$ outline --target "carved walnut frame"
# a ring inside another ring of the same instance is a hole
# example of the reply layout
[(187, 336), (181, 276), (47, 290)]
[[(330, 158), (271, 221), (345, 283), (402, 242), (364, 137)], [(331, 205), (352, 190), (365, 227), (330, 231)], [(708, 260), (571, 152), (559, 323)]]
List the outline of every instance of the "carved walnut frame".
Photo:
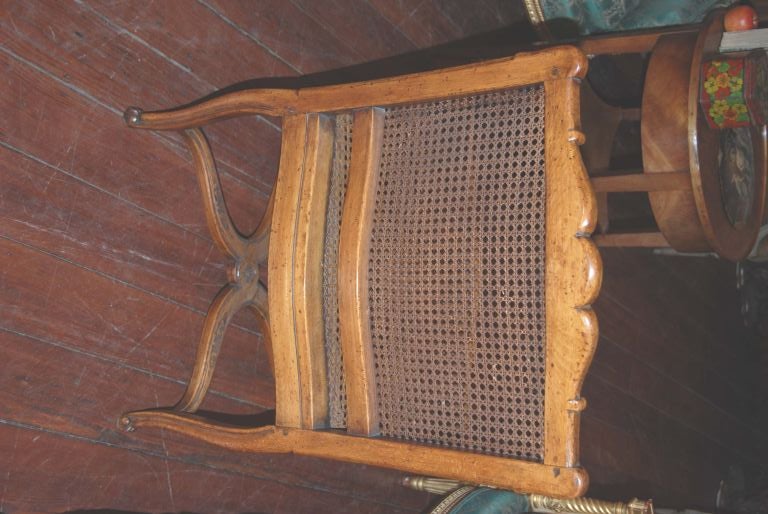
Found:
[[(128, 431), (143, 426), (167, 428), (236, 451), (295, 453), (400, 469), (404, 471), (568, 498), (585, 493), (589, 475), (578, 465), (579, 416), (586, 404), (579, 392), (597, 343), (597, 321), (590, 307), (598, 294), (602, 273), (600, 257), (590, 237), (596, 222), (596, 202), (577, 146), (585, 141), (579, 124), (579, 84), (588, 67), (583, 53), (574, 47), (559, 47), (472, 65), (369, 82), (300, 89), (262, 89), (233, 92), (190, 106), (167, 111), (144, 113), (132, 107), (126, 111), (126, 121), (133, 128), (183, 131), (194, 157), (209, 227), (218, 246), (235, 260), (229, 283), (215, 299), (207, 316), (192, 377), (182, 400), (172, 409), (130, 412), (120, 419)], [(367, 317), (367, 257), (383, 118), (381, 107), (468, 95), (543, 83), (545, 92), (546, 228), (546, 352), (544, 461), (538, 463), (378, 438), (370, 338)], [(246, 238), (237, 232), (227, 213), (210, 148), (200, 127), (213, 121), (249, 114), (280, 116), (283, 121), (280, 169), (267, 212), (255, 234)], [(235, 312), (244, 306), (252, 306), (263, 324), (265, 339), (271, 339), (276, 392), (276, 425), (240, 428), (212, 423), (193, 416), (207, 391), (224, 331)], [(352, 152), (347, 197), (343, 209), (339, 265), (340, 330), (348, 399), (348, 431), (327, 430), (328, 398), (323, 340), (321, 260), (333, 137), (333, 113), (354, 111)], [(268, 262), (269, 292), (259, 283), (259, 267)]]

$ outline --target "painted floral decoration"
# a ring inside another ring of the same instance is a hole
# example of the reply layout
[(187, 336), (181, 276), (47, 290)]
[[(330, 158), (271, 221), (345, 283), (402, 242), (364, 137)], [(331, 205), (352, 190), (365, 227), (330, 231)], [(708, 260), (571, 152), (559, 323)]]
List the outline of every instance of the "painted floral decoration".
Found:
[(702, 103), (709, 122), (716, 128), (736, 127), (750, 125), (750, 120), (744, 93), (744, 61), (740, 59), (728, 59), (726, 60), (714, 60), (705, 64), (703, 80)]

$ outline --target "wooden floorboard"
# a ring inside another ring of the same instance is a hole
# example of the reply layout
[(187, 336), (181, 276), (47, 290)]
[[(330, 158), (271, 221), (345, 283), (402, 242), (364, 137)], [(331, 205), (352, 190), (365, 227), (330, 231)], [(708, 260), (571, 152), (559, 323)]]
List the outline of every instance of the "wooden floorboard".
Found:
[(486, 32), (499, 28), (512, 26), (526, 19), (525, 9), (521, 2), (506, 2), (502, 0), (478, 0), (474, 5), (475, 9), (467, 9), (467, 0), (432, 0), (439, 10), (461, 29), (462, 34), (474, 34)]
[[(3, 270), (0, 276), (0, 304), (3, 314), (2, 329), (99, 355), (116, 363), (122, 363), (179, 380), (186, 380), (191, 370), (197, 338), (203, 322), (203, 315), (128, 286), (10, 240), (0, 238), (0, 262)], [(272, 406), (275, 401), (271, 378), (267, 373), (257, 374), (258, 364), (255, 357), (259, 354), (261, 338), (256, 334), (231, 326), (225, 337), (226, 350), (235, 352), (237, 359), (223, 359), (214, 386), (218, 389), (259, 405)]]
[[(432, 1), (410, 0), (394, 2), (386, 0), (370, 0), (371, 5), (377, 10), (393, 25), (409, 39), (416, 47), (428, 47), (448, 42), (458, 38), (464, 35), (460, 27), (455, 23)], [(486, 26), (484, 30), (491, 30), (494, 26)]]
[[(0, 101), (0, 116), (13, 122), (13, 129), (4, 134), (3, 143), (19, 151), (76, 177), (93, 186), (173, 223), (208, 237), (202, 208), (178, 208), (199, 198), (196, 180), (186, 148), (149, 133), (126, 129), (121, 114), (95, 102), (7, 53), (0, 52), (0, 63), (6, 79), (6, 92)], [(228, 206), (237, 220), (249, 220), (251, 228), (255, 226), (266, 204), (267, 196), (223, 174), (222, 183), (228, 195)], [(146, 170), (152, 170), (150, 180)]]
[[(583, 392), (589, 403), (582, 432), (583, 463), (589, 468), (592, 464), (601, 470), (620, 468), (624, 476), (623, 484), (614, 483), (616, 491), (633, 486), (671, 506), (696, 506), (713, 511), (716, 490), (731, 464), (763, 465), (768, 454), (768, 440), (764, 415), (756, 415), (761, 396), (752, 385), (756, 379), (748, 337), (740, 321), (735, 293), (734, 266), (710, 258), (654, 256), (647, 250), (614, 249), (602, 252), (605, 265), (604, 290), (595, 307), (601, 326), (601, 341)], [(604, 491), (610, 481), (603, 470), (598, 476), (597, 491)]]
[[(76, 437), (80, 442), (124, 448), (157, 458), (167, 456), (190, 465), (203, 463), (212, 469), (309, 488), (316, 488), (358, 498), (375, 503), (387, 503), (392, 489), (399, 488), (391, 473), (364, 466), (345, 466), (341, 468), (329, 468), (316, 459), (287, 456), (259, 455), (245, 456), (206, 445), (196, 444), (188, 439), (150, 430), (128, 435), (117, 427), (117, 421), (120, 411), (170, 405), (181, 395), (183, 388), (181, 381), (102, 358), (26, 336), (6, 332), (0, 340), (0, 351), (5, 355), (4, 372), (0, 378), (0, 400), (4, 407), (0, 422), (12, 423)], [(253, 414), (261, 411), (259, 407), (212, 393), (203, 406), (208, 410), (237, 414)], [(424, 496), (412, 493), (403, 498), (403, 503), (419, 507)], [(377, 487), (368, 489), (368, 483), (375, 483)], [(355, 476), (347, 475), (352, 470)]]
[[(435, 498), (401, 488), (399, 472), (295, 456), (241, 455), (153, 429), (126, 435), (115, 424), (123, 410), (173, 404), (180, 396), (191, 369), (197, 338), (209, 301), (225, 282), (230, 261), (216, 249), (207, 230), (189, 152), (178, 135), (126, 129), (121, 113), (129, 104), (155, 110), (187, 103), (237, 81), (263, 78), (262, 84), (286, 84), (302, 74), (317, 74), (309, 80), (328, 81), (392, 74), (499, 52), (498, 48), (446, 47), (428, 57), (413, 51), (521, 23), (522, 6), (501, 0), (267, 0), (257, 3), (228, 0), (135, 3), (106, 0), (84, 0), (76, 2), (10, 2), (0, 17), (0, 63), (5, 87), (0, 98), (0, 353), (4, 356), (0, 377), (0, 512), (60, 512), (77, 509), (116, 509), (152, 512), (421, 512)], [(760, 353), (745, 345), (731, 265), (711, 259), (658, 257), (644, 251), (604, 251), (606, 269), (603, 294), (595, 306), (602, 328), (600, 347), (583, 391), (589, 403), (582, 428), (582, 461), (592, 474), (591, 492), (614, 500), (636, 495), (654, 496), (664, 504), (711, 507), (715, 487), (730, 463), (763, 463), (768, 455), (764, 410), (766, 388), (759, 379)], [(229, 209), (241, 232), (252, 232), (264, 212), (279, 162), (280, 126), (274, 118), (253, 117), (216, 124), (207, 133), (219, 167)], [(246, 415), (274, 406), (274, 385), (262, 338), (250, 313), (241, 313), (227, 333), (205, 409)]]
[(293, 3), (318, 22), (328, 31), (335, 34), (351, 48), (355, 48), (367, 60), (374, 60), (414, 50), (417, 48), (397, 28), (393, 26), (368, 2), (351, 2), (343, 0), (293, 0)]
[(364, 60), (363, 54), (328, 30), (317, 20), (292, 2), (277, 0), (263, 0), (258, 10), (253, 9), (251, 4), (234, 0), (209, 0), (204, 3), (210, 9), (266, 48), (273, 55), (284, 62), (298, 73), (305, 74), (334, 69), (351, 65)]
[(53, 250), (57, 256), (132, 284), (136, 287), (170, 299), (204, 312), (212, 297), (226, 280), (225, 260), (210, 240), (147, 213), (124, 202), (116, 201), (110, 195), (52, 167), (32, 160), (19, 153), (0, 147), (0, 170), (7, 179), (2, 183), (7, 192), (7, 200), (0, 205), (0, 212), (6, 220), (1, 229), (2, 235), (30, 246)]
[[(33, 3), (13, 3), (8, 14), (9, 23), (0, 25), (0, 33), (8, 43), (6, 51), (37, 67), (43, 73), (118, 114), (128, 106), (138, 104), (147, 110), (166, 108), (192, 101), (230, 83), (220, 77), (221, 71), (216, 65), (188, 67), (165, 54), (166, 47), (156, 48), (149, 42), (132, 35), (129, 28), (110, 21), (86, 3), (75, 4), (53, 3), (44, 10), (36, 9)], [(279, 143), (279, 134), (275, 127), (256, 118), (238, 120), (227, 125), (230, 129), (213, 131), (213, 142), (219, 151), (217, 156), (225, 174), (268, 193), (270, 181), (259, 175), (270, 177), (276, 169), (277, 154), (260, 148), (257, 141), (265, 142), (270, 149)], [(202, 22), (209, 21), (215, 26), (221, 25), (232, 37), (239, 37), (238, 43), (256, 45), (204, 9)], [(268, 63), (260, 69), (253, 63), (255, 73), (272, 69), (271, 57), (267, 56)], [(160, 134), (148, 134), (149, 139), (167, 137)], [(239, 139), (246, 134), (251, 135), (244, 144)], [(72, 121), (84, 121), (82, 115)], [(73, 129), (66, 134), (78, 134)], [(262, 173), (253, 173), (254, 167)], [(122, 122), (115, 118), (116, 125)]]
[[(188, 463), (160, 455), (149, 455), (108, 445), (96, 444), (63, 434), (0, 422), (0, 452), (3, 456), (3, 496), (0, 505), (4, 512), (46, 513), (78, 510), (148, 512), (201, 512), (224, 513), (249, 511), (291, 514), (302, 512), (322, 513), (361, 512), (381, 514), (415, 512), (419, 510), (386, 502), (374, 502), (346, 492), (339, 494), (316, 486), (304, 487)], [(45, 468), (45, 479), (41, 481), (40, 468)]]

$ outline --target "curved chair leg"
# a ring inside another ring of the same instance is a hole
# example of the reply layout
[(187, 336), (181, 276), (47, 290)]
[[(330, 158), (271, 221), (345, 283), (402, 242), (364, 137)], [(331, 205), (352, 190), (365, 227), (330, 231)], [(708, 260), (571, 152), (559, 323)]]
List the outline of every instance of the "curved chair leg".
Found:
[[(192, 414), (199, 408), (209, 388), (218, 355), (225, 331), (235, 313), (245, 306), (250, 306), (257, 315), (267, 349), (271, 367), (273, 367), (267, 305), (267, 292), (256, 276), (244, 285), (228, 284), (217, 296), (208, 311), (198, 349), (193, 373), (182, 399), (171, 409), (151, 409), (129, 412), (122, 415), (119, 422), (120, 427), (128, 431), (133, 431), (139, 426), (161, 427), (205, 439), (189, 430), (190, 420), (197, 420)], [(219, 430), (227, 426), (214, 423), (207, 423), (198, 420), (198, 425), (208, 427), (202, 430)]]
[(187, 129), (183, 133), (193, 156), (208, 227), (216, 244), (222, 251), (235, 259), (240, 267), (254, 267), (266, 263), (268, 252), (269, 236), (273, 206), (273, 194), (271, 194), (264, 215), (257, 228), (251, 236), (247, 237), (239, 233), (229, 215), (220, 182), (218, 173), (210, 146), (202, 129)]
[[(234, 315), (245, 306), (251, 306), (257, 315), (271, 359), (267, 298), (266, 287), (259, 282), (260, 271), (267, 261), (273, 199), (271, 195), (265, 214), (258, 227), (251, 236), (247, 237), (238, 232), (228, 212), (212, 152), (201, 128), (188, 128), (182, 132), (192, 153), (201, 190), (207, 223), (215, 243), (225, 253), (231, 256), (235, 261), (229, 272), (230, 282), (218, 293), (208, 310), (199, 342), (194, 368), (187, 388), (182, 398), (173, 408), (174, 414), (167, 409), (157, 409), (133, 412), (122, 417), (121, 422), (124, 428), (134, 427), (128, 419), (155, 420), (164, 420), (180, 429), (185, 418), (180, 413), (193, 413), (198, 410), (210, 386), (216, 362), (226, 330)], [(168, 120), (189, 119), (198, 124), (212, 119), (205, 109), (200, 110), (201, 106), (179, 109), (151, 116), (152, 123), (142, 124), (140, 110), (126, 110), (126, 119), (130, 125), (146, 128), (168, 128), (176, 123)], [(241, 114), (236, 110), (214, 110), (218, 116)]]
[(212, 152), (202, 129), (196, 128), (184, 130), (183, 134), (188, 144), (194, 160), (197, 177), (201, 192), (208, 227), (215, 242), (221, 250), (236, 259), (244, 255), (249, 244), (249, 240), (238, 232), (228, 212)]
[(255, 314), (259, 325), (259, 329), (263, 337), (263, 343), (267, 354), (267, 358), (269, 362), (271, 371), (274, 377), (274, 357), (272, 349), (271, 332), (269, 322), (268, 303), (265, 295), (264, 301), (261, 303), (252, 303), (251, 307)]
[(245, 286), (233, 285), (227, 285), (215, 298), (207, 314), (199, 344), (194, 369), (186, 391), (184, 395), (173, 409), (188, 412), (195, 412), (201, 404), (210, 385), (217, 358), (226, 329), (232, 318), (242, 307), (251, 303), (256, 296), (266, 296), (263, 286), (256, 281)]

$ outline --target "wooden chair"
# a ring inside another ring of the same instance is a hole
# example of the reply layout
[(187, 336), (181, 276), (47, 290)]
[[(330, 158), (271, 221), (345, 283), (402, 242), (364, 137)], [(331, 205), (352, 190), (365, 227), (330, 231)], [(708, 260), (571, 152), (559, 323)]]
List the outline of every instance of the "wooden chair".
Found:
[[(216, 243), (235, 260), (230, 282), (214, 300), (206, 319), (191, 380), (182, 400), (172, 409), (129, 412), (120, 419), (126, 429), (161, 426), (236, 451), (287, 452), (373, 465), (534, 493), (571, 497), (585, 493), (589, 476), (579, 465), (579, 415), (586, 404), (579, 391), (597, 342), (597, 323), (590, 305), (598, 294), (602, 271), (598, 252), (589, 237), (596, 223), (596, 202), (580, 157), (579, 84), (586, 71), (586, 56), (574, 47), (560, 47), (467, 66), (362, 83), (291, 90), (266, 89), (231, 92), (187, 107), (159, 112), (125, 111), (130, 127), (182, 131), (194, 156), (209, 225)], [(208, 388), (222, 336), (234, 313), (243, 306), (254, 307), (271, 339), (276, 389), (275, 425), (245, 428), (216, 424), (194, 416)], [(200, 126), (224, 118), (257, 114), (282, 117), (280, 168), (267, 215), (252, 237), (239, 235), (228, 216), (211, 152)], [(269, 292), (259, 281), (259, 268), (268, 262)]]

